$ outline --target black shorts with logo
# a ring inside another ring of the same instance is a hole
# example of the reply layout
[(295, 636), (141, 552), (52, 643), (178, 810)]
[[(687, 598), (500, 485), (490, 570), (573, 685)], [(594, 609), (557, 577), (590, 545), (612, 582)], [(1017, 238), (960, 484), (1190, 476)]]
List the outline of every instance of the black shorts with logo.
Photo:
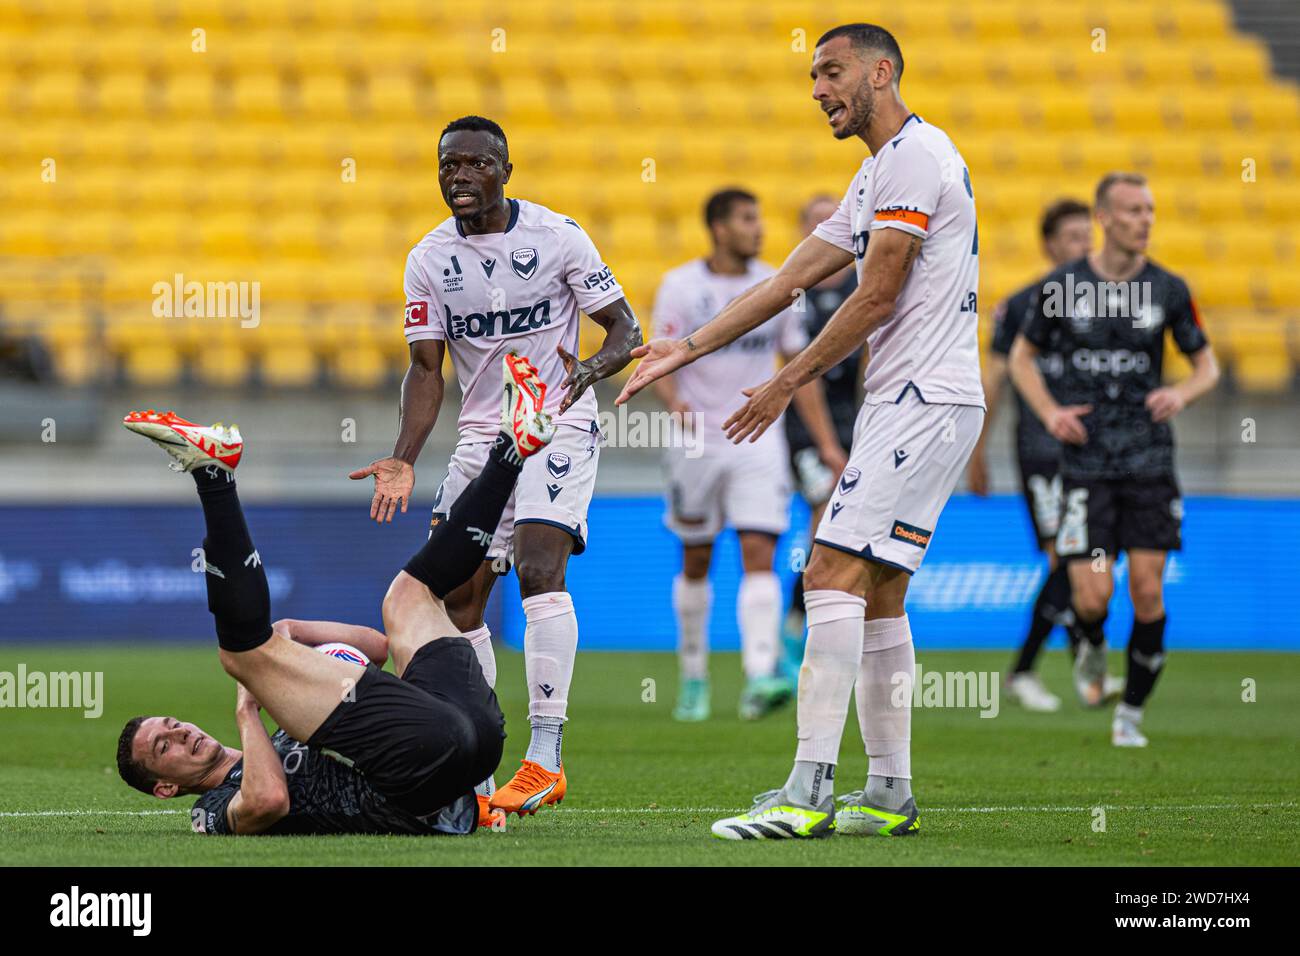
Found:
[(1061, 510), (1062, 488), (1059, 459), (1027, 459), (1020, 456), (1018, 463), (1022, 489), (1039, 548), (1045, 550), (1057, 535)]
[(1066, 476), (1063, 482), (1061, 519), (1056, 541), (1058, 554), (1064, 558), (1090, 557), (1097, 548), (1112, 556), (1124, 551), (1135, 549), (1176, 552), (1181, 546), (1182, 497), (1176, 480), (1172, 473), (1153, 477), (1114, 479), (1077, 479)]
[(309, 746), (329, 750), (351, 762), (377, 791), (411, 814), (422, 817), (456, 801), (497, 769), (503, 751), (504, 719), (492, 689), (487, 684), (472, 646), (464, 637), (444, 637), (418, 648), (401, 679), (370, 664), (348, 698), (339, 704), (308, 742)]

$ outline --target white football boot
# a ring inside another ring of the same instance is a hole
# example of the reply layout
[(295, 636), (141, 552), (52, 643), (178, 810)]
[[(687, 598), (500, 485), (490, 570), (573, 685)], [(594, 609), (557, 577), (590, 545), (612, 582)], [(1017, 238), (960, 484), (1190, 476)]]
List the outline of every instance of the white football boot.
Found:
[(160, 413), (151, 409), (141, 412), (134, 411), (123, 417), (124, 428), (150, 439), (172, 459), (169, 467), (178, 472), (190, 472), (200, 466), (212, 466), (233, 473), (241, 459), (244, 446), (238, 427), (233, 425), (228, 427), (220, 423), (204, 426), (188, 421), (169, 411)]
[(1117, 747), (1132, 748), (1143, 748), (1148, 746), (1148, 738), (1141, 732), (1142, 710), (1122, 703), (1116, 707), (1112, 723), (1112, 744)]
[(547, 385), (540, 379), (537, 369), (525, 357), (511, 350), (502, 360), (503, 378), (501, 429), (511, 436), (515, 452), (521, 460), (534, 454), (546, 446), (555, 435), (555, 426), (551, 416), (543, 410)]
[(1061, 708), (1061, 699), (1049, 691), (1043, 684), (1039, 676), (1032, 672), (1022, 672), (1007, 676), (1006, 691), (1010, 699), (1020, 704), (1027, 711), (1039, 713), (1055, 713)]

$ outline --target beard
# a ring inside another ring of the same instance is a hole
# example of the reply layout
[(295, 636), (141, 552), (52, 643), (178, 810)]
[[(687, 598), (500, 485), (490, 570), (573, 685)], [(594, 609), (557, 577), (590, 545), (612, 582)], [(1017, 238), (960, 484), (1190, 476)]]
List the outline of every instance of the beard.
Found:
[(834, 133), (835, 138), (842, 140), (859, 136), (865, 132), (874, 114), (875, 96), (868, 84), (864, 84), (854, 93), (848, 104), (849, 118), (841, 130)]

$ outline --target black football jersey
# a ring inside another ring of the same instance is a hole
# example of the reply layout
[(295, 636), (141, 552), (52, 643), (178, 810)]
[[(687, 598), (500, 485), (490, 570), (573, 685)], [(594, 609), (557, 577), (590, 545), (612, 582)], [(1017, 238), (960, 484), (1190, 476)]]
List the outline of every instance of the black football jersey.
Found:
[[(305, 745), (279, 729), (270, 739), (283, 764), (291, 805), (287, 815), (262, 833), (270, 835), (351, 833), (376, 834), (390, 833), (423, 835), (469, 833), (477, 826), (478, 806), (472, 792), (428, 818), (418, 818), (395, 806), (369, 785), (363, 774), (321, 750)], [(191, 812), (192, 829), (199, 833), (220, 835), (231, 834), (225, 810), (239, 791), (244, 765), (241, 759), (218, 786), (204, 793), (195, 803)]]
[(1137, 277), (1122, 283), (1107, 282), (1094, 272), (1085, 258), (1054, 271), (1040, 285), (1022, 334), (1040, 350), (1058, 352), (1064, 362), (1052, 394), (1063, 405), (1090, 404), (1094, 410), (1081, 419), (1089, 435), (1085, 445), (1063, 444), (1062, 469), (1065, 476), (1088, 479), (1147, 477), (1173, 473), (1173, 434), (1169, 422), (1155, 423), (1145, 405), (1146, 397), (1161, 385), (1165, 335), (1169, 332), (1180, 350), (1190, 356), (1209, 344), (1186, 282), (1149, 260)]

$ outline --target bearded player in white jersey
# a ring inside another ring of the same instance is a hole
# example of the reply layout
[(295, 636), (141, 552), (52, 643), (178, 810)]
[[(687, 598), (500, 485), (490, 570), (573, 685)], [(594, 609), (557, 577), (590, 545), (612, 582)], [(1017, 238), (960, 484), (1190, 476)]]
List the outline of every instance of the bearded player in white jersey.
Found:
[[(821, 521), (805, 577), (808, 634), (798, 693), (798, 744), (794, 768), (784, 786), (760, 795), (750, 811), (714, 823), (713, 834), (726, 839), (802, 838), (847, 834), (905, 835), (920, 828), (910, 765), (910, 692), (897, 692), (914, 680), (914, 649), (904, 602), (910, 575), (918, 569), (944, 506), (980, 434), (984, 415), (977, 337), (978, 244), (974, 203), (966, 164), (948, 136), (906, 109), (898, 90), (904, 62), (894, 37), (879, 26), (854, 24), (834, 28), (819, 39), (812, 63), (813, 93), (837, 138), (860, 137), (870, 150), (838, 210), (797, 247), (777, 273), (739, 298), (704, 328), (683, 340), (656, 339), (633, 354), (645, 357), (618, 401), (758, 326), (787, 306), (793, 296), (855, 260), (860, 283), (808, 348), (763, 386), (745, 391), (750, 400), (726, 422), (729, 438), (755, 440), (780, 417), (796, 390), (869, 342), (865, 402), (856, 424), (849, 459)], [(869, 764), (866, 786), (833, 802), (833, 779), (851, 692), (856, 687), (858, 717)]]
[[(664, 453), (669, 496), (664, 523), (682, 542), (683, 570), (673, 581), (673, 605), (677, 620), (680, 685), (673, 717), (680, 721), (703, 721), (711, 714), (708, 623), (713, 596), (709, 575), (715, 539), (725, 525), (738, 535), (743, 572), (735, 602), (741, 640), (741, 661), (746, 680), (738, 708), (742, 719), (756, 720), (790, 700), (794, 681), (778, 674), (782, 601), (781, 584), (773, 569), (776, 540), (788, 528), (792, 483), (784, 430), (772, 429), (758, 443), (732, 444), (723, 436), (721, 425), (743, 402), (742, 389), (765, 382), (777, 368), (777, 359), (788, 360), (808, 345), (800, 310), (792, 307), (763, 327), (754, 330), (703, 360), (655, 381), (654, 390), (671, 412), (682, 415), (694, 441), (678, 443)], [(712, 320), (727, 303), (776, 271), (759, 259), (764, 229), (756, 195), (731, 187), (712, 194), (705, 203), (704, 218), (712, 246), (709, 256), (692, 260), (666, 273), (656, 294), (653, 319), (656, 337), (684, 338)], [(798, 391), (794, 400), (824, 446), (838, 448), (819, 379)]]
[[(583, 552), (600, 448), (596, 401), (590, 385), (625, 368), (642, 334), (621, 288), (584, 231), (573, 220), (534, 203), (504, 197), (512, 169), (504, 131), (493, 121), (472, 115), (449, 123), (440, 138), (438, 177), (444, 199), (453, 214), (420, 241), (408, 256), (405, 278), (405, 333), (412, 359), (402, 387), (399, 433), (393, 454), (351, 474), (352, 478), (376, 477), (370, 517), (390, 523), (399, 506), (405, 513), (414, 483), (414, 463), (436, 421), (443, 397), (442, 362), (448, 351), (463, 393), (458, 443), (436, 497), (432, 522), (438, 524), (482, 467), (499, 427), (500, 390), (493, 373), (509, 350), (528, 353), (547, 387), (545, 408), (558, 426), (548, 452), (528, 461), (477, 574), (443, 599), (450, 618), (474, 647), (489, 684), (495, 685), (496, 665), (483, 611), (492, 587), (512, 553), (527, 623), (524, 638), (531, 738), (522, 765), (509, 783), (497, 790), (490, 778), (477, 789), (493, 809), (528, 815), (563, 798), (568, 787), (560, 748), (579, 629), (564, 578), (569, 555)], [(580, 309), (608, 331), (601, 348), (589, 358), (578, 360)]]

